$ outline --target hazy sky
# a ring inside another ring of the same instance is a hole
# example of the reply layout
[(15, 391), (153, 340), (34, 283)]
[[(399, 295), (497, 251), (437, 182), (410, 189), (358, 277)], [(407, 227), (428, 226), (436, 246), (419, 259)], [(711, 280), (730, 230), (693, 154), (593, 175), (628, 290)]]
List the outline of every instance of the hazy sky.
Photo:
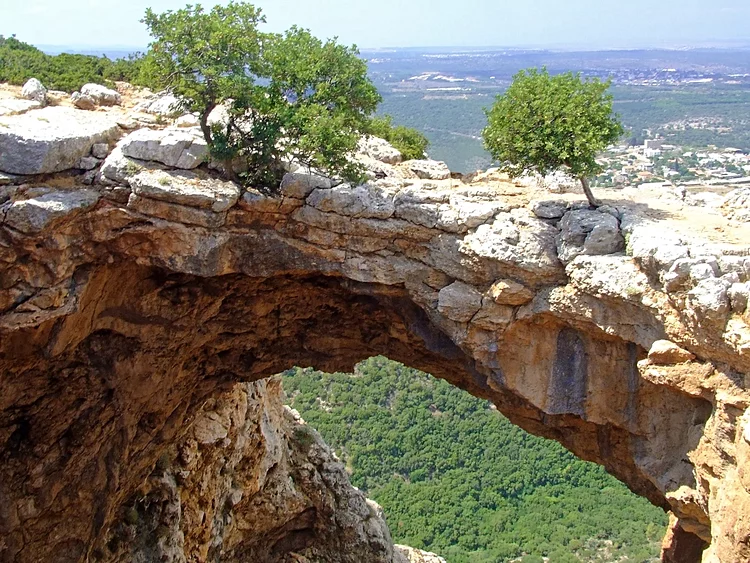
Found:
[[(355, 43), (361, 48), (402, 46), (564, 46), (589, 48), (659, 46), (677, 47), (736, 42), (750, 44), (750, 0), (355, 0), (260, 0), (253, 3), (262, 8), (269, 22), (267, 30), (280, 31), (294, 24), (310, 28), (319, 37), (338, 36), (343, 43)], [(0, 35), (16, 34), (20, 40), (35, 44), (55, 45), (144, 47), (149, 40), (140, 19), (148, 6), (158, 12), (183, 7), (187, 0), (0, 0)], [(215, 3), (210, 0), (203, 3), (207, 8)]]

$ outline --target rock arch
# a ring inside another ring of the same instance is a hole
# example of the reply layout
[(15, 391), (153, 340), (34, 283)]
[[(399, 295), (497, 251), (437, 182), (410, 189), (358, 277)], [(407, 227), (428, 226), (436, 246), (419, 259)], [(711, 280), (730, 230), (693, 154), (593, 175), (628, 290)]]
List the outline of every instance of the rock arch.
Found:
[[(114, 189), (20, 189), (4, 206), (0, 242), (0, 537), (0, 561), (83, 561), (101, 548), (120, 508), (148, 476), (166, 445), (181, 440), (202, 404), (239, 381), (257, 381), (297, 364), (342, 371), (367, 356), (382, 354), (442, 378), (492, 402), (513, 422), (534, 433), (556, 439), (583, 459), (598, 462), (639, 494), (676, 515), (668, 560), (697, 560), (699, 548), (710, 543), (704, 561), (745, 561), (748, 556), (746, 461), (750, 445), (745, 438), (746, 374), (750, 372), (746, 319), (692, 287), (664, 288), (682, 247), (674, 243), (670, 262), (661, 243), (649, 248), (654, 229), (637, 224), (630, 209), (580, 210), (563, 206), (557, 217), (519, 197), (511, 184), (382, 181), (355, 188), (331, 185), (312, 175), (289, 174), (278, 198), (251, 191), (212, 207), (210, 189), (201, 198), (187, 197), (158, 183), (125, 195)], [(743, 259), (723, 256), (718, 275), (748, 276)], [(679, 343), (658, 354), (648, 350), (665, 337)], [(622, 253), (621, 223), (629, 236), (630, 254)]]

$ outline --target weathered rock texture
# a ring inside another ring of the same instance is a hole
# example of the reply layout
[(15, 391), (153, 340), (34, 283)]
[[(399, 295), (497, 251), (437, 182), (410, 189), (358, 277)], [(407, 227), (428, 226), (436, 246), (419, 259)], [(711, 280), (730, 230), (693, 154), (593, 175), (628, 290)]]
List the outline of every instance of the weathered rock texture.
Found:
[[(377, 517), (363, 511), (360, 497), (339, 488), (340, 467), (323, 446), (259, 394), (259, 388), (236, 383), (260, 381), (294, 365), (342, 371), (370, 355), (382, 354), (429, 372), (492, 402), (515, 423), (536, 434), (554, 438), (584, 459), (598, 462), (637, 492), (676, 516), (664, 551), (675, 561), (703, 561), (742, 562), (750, 560), (750, 395), (746, 390), (750, 364), (750, 334), (746, 301), (733, 297), (750, 274), (747, 249), (683, 239), (627, 208), (580, 212), (580, 205), (531, 207), (507, 182), (468, 184), (393, 176), (358, 187), (334, 186), (317, 176), (289, 175), (278, 198), (213, 183), (203, 168), (199, 181), (182, 173), (144, 175), (134, 158), (92, 187), (11, 186), (0, 216), (0, 561), (154, 560), (201, 561), (211, 553), (225, 561), (267, 557), (349, 561), (347, 537), (373, 543), (361, 561), (387, 561), (389, 543)], [(286, 446), (274, 431), (292, 435)], [(256, 414), (240, 413), (253, 400)]]
[(122, 506), (115, 525), (110, 527), (105, 547), (94, 555), (101, 560), (126, 562), (251, 561), (259, 563), (302, 562), (358, 563), (362, 561), (385, 563), (400, 563), (379, 507), (351, 486), (344, 468), (314, 430), (306, 426), (297, 413), (283, 407), (279, 379), (235, 385), (232, 390), (207, 401), (196, 415), (191, 428), (182, 441), (164, 451), (147, 481)]

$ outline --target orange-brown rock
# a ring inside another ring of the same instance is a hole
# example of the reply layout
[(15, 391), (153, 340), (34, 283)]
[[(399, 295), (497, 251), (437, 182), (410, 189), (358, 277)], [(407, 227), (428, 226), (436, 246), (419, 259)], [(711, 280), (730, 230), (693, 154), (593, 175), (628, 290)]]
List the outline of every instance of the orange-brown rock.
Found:
[(648, 353), (648, 358), (652, 363), (662, 365), (669, 365), (687, 362), (695, 359), (695, 355), (668, 340), (657, 340), (651, 347)]

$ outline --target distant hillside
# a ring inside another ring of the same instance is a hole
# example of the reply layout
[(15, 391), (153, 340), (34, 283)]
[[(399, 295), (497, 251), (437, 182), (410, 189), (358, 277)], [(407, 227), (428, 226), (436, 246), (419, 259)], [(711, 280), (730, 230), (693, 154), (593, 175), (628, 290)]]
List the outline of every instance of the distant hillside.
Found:
[(663, 512), (633, 494), (600, 467), (580, 461), (556, 443), (531, 436), (510, 423), (488, 404), (444, 382), (381, 357), (360, 363), (353, 374), (327, 374), (311, 370), (291, 369), (283, 378), (289, 402), (337, 450), (351, 472), (352, 482), (383, 506), (395, 541), (442, 554), (451, 563), (483, 563), (508, 561), (528, 554), (523, 563), (542, 560), (530, 556), (548, 556), (553, 563), (604, 562), (641, 563), (658, 561), (660, 542), (667, 520)]

